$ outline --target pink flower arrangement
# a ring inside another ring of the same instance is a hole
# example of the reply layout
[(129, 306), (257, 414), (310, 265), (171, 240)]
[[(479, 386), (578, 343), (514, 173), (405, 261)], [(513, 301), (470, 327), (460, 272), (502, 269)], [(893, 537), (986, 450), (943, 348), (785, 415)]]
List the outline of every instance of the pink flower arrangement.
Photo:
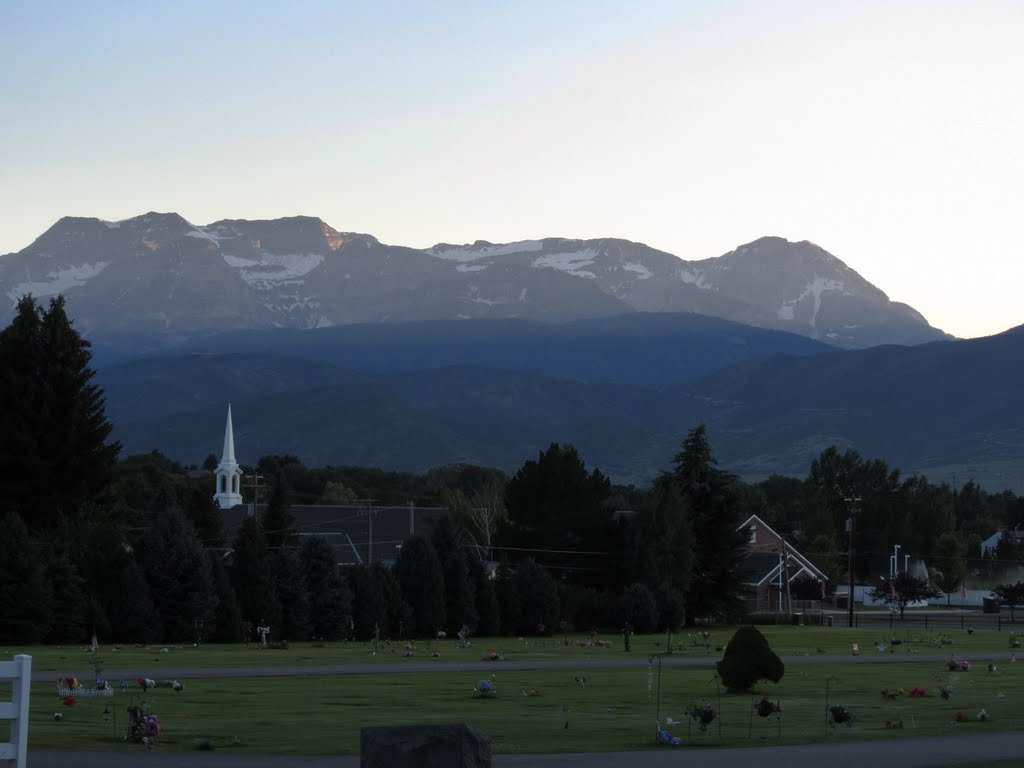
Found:
[(153, 680), (148, 678), (141, 677), (137, 679), (138, 683), (142, 688), (144, 692), (151, 688), (155, 688), (157, 683)]
[(907, 695), (910, 697), (923, 697), (927, 695), (927, 691), (923, 688), (919, 686), (915, 686), (907, 691)]

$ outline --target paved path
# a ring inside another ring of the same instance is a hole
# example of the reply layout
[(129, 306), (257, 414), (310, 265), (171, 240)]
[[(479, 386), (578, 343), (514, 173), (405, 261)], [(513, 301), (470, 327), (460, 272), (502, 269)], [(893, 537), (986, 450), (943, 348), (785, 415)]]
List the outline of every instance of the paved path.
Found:
[[(232, 678), (381, 674), (419, 672), (491, 672), (498, 670), (566, 669), (574, 671), (592, 668), (647, 666), (650, 657), (640, 654), (609, 657), (599, 656), (578, 660), (556, 659), (525, 661), (488, 662), (484, 661), (460, 662), (419, 660), (400, 662), (289, 666), (285, 665), (229, 668), (206, 668), (163, 666), (150, 666), (144, 669), (117, 669), (105, 670), (106, 679), (114, 681), (121, 679), (134, 680), (140, 677), (149, 677), (162, 680), (170, 679)], [(877, 664), (915, 662), (946, 662), (954, 654), (878, 653), (873, 649), (858, 656), (840, 655), (788, 656), (783, 658), (785, 665), (842, 664)], [(663, 666), (711, 667), (721, 655), (709, 656), (661, 655)], [(54, 671), (33, 670), (33, 683), (55, 682), (59, 676), (75, 676), (84, 681), (92, 678), (93, 670), (82, 670), (60, 674)], [(970, 658), (973, 663), (1006, 662), (1010, 654), (972, 654)]]
[[(822, 744), (728, 749), (676, 747), (658, 751), (613, 753), (580, 753), (549, 755), (498, 755), (493, 760), (494, 768), (592, 768), (603, 766), (638, 768), (679, 768), (686, 763), (707, 768), (820, 768), (936, 768), (940, 766), (958, 766), (973, 762), (1016, 761), (1017, 766), (1024, 764), (1024, 732), (1007, 733)], [(213, 753), (164, 753), (127, 747), (117, 752), (77, 752), (33, 749), (29, 753), (28, 768), (225, 768), (358, 768), (360, 762), (357, 756), (304, 757), (300, 756), (236, 755)]]

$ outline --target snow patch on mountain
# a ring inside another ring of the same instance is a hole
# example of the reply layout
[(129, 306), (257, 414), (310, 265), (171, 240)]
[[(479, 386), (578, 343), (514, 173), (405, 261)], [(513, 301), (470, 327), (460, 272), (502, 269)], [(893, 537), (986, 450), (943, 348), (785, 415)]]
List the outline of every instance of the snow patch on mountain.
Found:
[(633, 262), (625, 262), (622, 266), (623, 270), (634, 272), (640, 276), (636, 279), (643, 280), (653, 277), (653, 273), (648, 268), (641, 264)]
[(201, 239), (205, 239), (215, 244), (219, 244), (219, 240), (228, 239), (232, 236), (230, 235), (224, 235), (214, 234), (200, 227), (196, 227), (193, 231), (186, 233), (186, 236)]
[(47, 273), (45, 281), (36, 281), (32, 280), (14, 285), (12, 290), (8, 291), (7, 296), (16, 302), (21, 295), (30, 294), (37, 297), (58, 295), (69, 289), (83, 286), (91, 279), (100, 274), (111, 263), (106, 261), (91, 263), (86, 263), (57, 270)]
[(323, 256), (318, 254), (277, 254), (261, 253), (258, 261), (227, 255), (223, 255), (226, 264), (239, 270), (239, 274), (246, 283), (254, 288), (267, 289), (284, 283), (301, 284), (303, 278), (323, 263)]
[(464, 264), (460, 263), (455, 269), (459, 272), (466, 273), (477, 272), (482, 271), (487, 269), (487, 265), (476, 265)]
[(457, 246), (442, 245), (426, 250), (425, 252), (440, 259), (464, 262), (477, 260), (483, 258), (502, 256), (513, 254), (539, 251), (543, 249), (543, 243), (538, 240), (527, 240), (503, 245), (492, 245), (488, 244)]
[(691, 284), (703, 290), (713, 290), (713, 285), (705, 280), (704, 274), (683, 269), (679, 273), (679, 277), (684, 283)]
[(831, 279), (815, 276), (813, 280), (807, 285), (802, 293), (796, 299), (784, 301), (778, 309), (778, 317), (782, 320), (793, 320), (795, 316), (795, 307), (809, 297), (813, 297), (814, 303), (813, 311), (809, 322), (812, 327), (816, 326), (816, 321), (821, 305), (822, 294), (826, 292), (838, 292), (846, 295), (850, 293), (843, 282)]
[(593, 248), (587, 248), (580, 251), (559, 253), (550, 253), (537, 257), (532, 263), (532, 267), (556, 269), (580, 277), (596, 280), (597, 276), (594, 272), (580, 268), (593, 264), (598, 254), (597, 250)]

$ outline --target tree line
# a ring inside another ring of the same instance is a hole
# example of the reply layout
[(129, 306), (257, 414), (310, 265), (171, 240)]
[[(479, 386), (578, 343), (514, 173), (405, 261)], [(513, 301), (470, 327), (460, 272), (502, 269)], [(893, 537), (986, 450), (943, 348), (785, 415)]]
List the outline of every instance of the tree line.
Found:
[[(892, 544), (931, 564), (936, 582), (949, 593), (970, 573), (999, 578), (1023, 556), (1016, 538), (1004, 536), (992, 560), (979, 557), (981, 537), (1024, 524), (1024, 501), (1009, 493), (989, 494), (970, 481), (957, 489), (902, 475), (879, 460), (830, 447), (813, 461), (806, 479), (775, 476), (751, 484), (718, 467), (705, 426), (693, 427), (650, 487), (616, 486), (599, 469), (589, 469), (573, 445), (554, 443), (512, 473), (470, 466), (442, 467), (421, 475), (355, 467), (306, 468), (295, 456), (265, 456), (253, 470), (268, 480), (272, 496), (261, 515), (246, 518), (233, 542), (225, 539), (211, 475), (178, 465), (159, 454), (122, 457), (105, 416), (103, 395), (92, 382), (89, 345), (69, 323), (60, 296), (43, 306), (26, 296), (10, 326), (0, 332), (0, 506), (0, 642), (79, 642), (94, 632), (117, 642), (239, 640), (266, 624), (277, 639), (388, 639), (433, 637), (436, 633), (517, 634), (631, 627), (638, 631), (666, 630), (702, 617), (737, 618), (742, 611), (740, 565), (748, 538), (738, 525), (754, 513), (785, 534), (836, 582), (847, 578), (845, 523), (857, 498), (856, 579), (883, 573)], [(324, 539), (297, 536), (289, 511), (292, 503), (339, 503), (358, 498), (446, 506), (451, 513), (428, 533), (405, 541), (394, 563), (338, 567), (336, 553)]]

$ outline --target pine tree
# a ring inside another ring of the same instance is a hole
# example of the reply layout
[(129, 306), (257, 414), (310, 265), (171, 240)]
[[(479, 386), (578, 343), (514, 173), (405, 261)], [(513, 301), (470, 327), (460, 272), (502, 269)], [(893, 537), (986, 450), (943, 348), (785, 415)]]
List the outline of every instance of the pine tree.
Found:
[(450, 518), (442, 518), (435, 525), (431, 533), (431, 542), (441, 562), (443, 579), (445, 587), (445, 599), (446, 631), (454, 635), (464, 626), (475, 629), (478, 617), (475, 602), (474, 583), (469, 577), (469, 565), (464, 544), (467, 538), (463, 529), (452, 522)]
[(30, 295), (18, 301), (17, 314), (9, 327), (0, 332), (0, 435), (0, 486), (5, 489), (5, 502), (23, 516), (31, 531), (51, 531), (62, 518), (74, 520), (85, 503), (101, 496), (108, 486), (120, 447), (116, 442), (107, 443), (112, 427), (105, 417), (103, 394), (92, 381), (90, 344), (75, 331), (66, 315), (63, 297), (54, 297), (43, 311)]
[(47, 633), (50, 626), (52, 591), (50, 584), (44, 574), (44, 567), (35, 544), (30, 540), (26, 526), (17, 514), (9, 512), (0, 517), (0, 577), (0, 643), (26, 643), (39, 642)]
[(213, 623), (216, 606), (216, 598), (208, 562), (194, 528), (180, 511), (172, 507), (153, 516), (143, 538), (143, 552), (140, 558), (167, 640), (180, 642), (193, 639), (198, 627)]
[(287, 488), (286, 481), (282, 478), (273, 483), (270, 499), (261, 521), (265, 534), (268, 547), (273, 551), (293, 544), (295, 539), (294, 524), (294, 519), (289, 510), (289, 494)]
[(262, 622), (276, 631), (280, 614), (280, 610), (275, 591), (268, 550), (262, 526), (254, 516), (245, 516), (242, 521), (233, 549), (233, 561), (230, 570), (231, 582), (241, 607), (243, 620), (254, 624)]
[(348, 631), (352, 608), (352, 595), (337, 565), (334, 550), (323, 537), (311, 536), (304, 539), (299, 554), (300, 566), (306, 591), (309, 597), (310, 634), (312, 638), (322, 640), (335, 640), (344, 637)]
[(118, 595), (109, 611), (113, 639), (118, 642), (137, 643), (152, 642), (163, 637), (163, 627), (143, 570), (133, 558), (122, 563), (117, 580)]
[(271, 553), (271, 567), (278, 603), (280, 607), (280, 627), (275, 633), (280, 639), (296, 640), (307, 639), (309, 635), (309, 602), (302, 576), (297, 550), (290, 548), (283, 548)]
[(221, 557), (216, 550), (206, 550), (213, 582), (217, 597), (217, 605), (214, 615), (213, 626), (208, 628), (206, 636), (217, 642), (226, 643), (234, 643), (241, 642), (243, 638), (242, 625), (242, 610)]
[(412, 608), (413, 625), (410, 629), (412, 636), (422, 638), (433, 637), (436, 631), (446, 626), (444, 583), (441, 564), (429, 540), (419, 534), (408, 538), (403, 544), (396, 563), (396, 570), (403, 600)]
[(745, 533), (739, 530), (739, 510), (733, 490), (737, 477), (718, 468), (707, 435), (706, 426), (700, 425), (690, 431), (675, 458), (671, 481), (685, 502), (693, 538), (694, 558), (691, 580), (686, 595), (686, 610), (687, 622), (702, 617), (718, 616), (732, 618), (740, 613), (742, 587), (739, 564), (746, 555)]

